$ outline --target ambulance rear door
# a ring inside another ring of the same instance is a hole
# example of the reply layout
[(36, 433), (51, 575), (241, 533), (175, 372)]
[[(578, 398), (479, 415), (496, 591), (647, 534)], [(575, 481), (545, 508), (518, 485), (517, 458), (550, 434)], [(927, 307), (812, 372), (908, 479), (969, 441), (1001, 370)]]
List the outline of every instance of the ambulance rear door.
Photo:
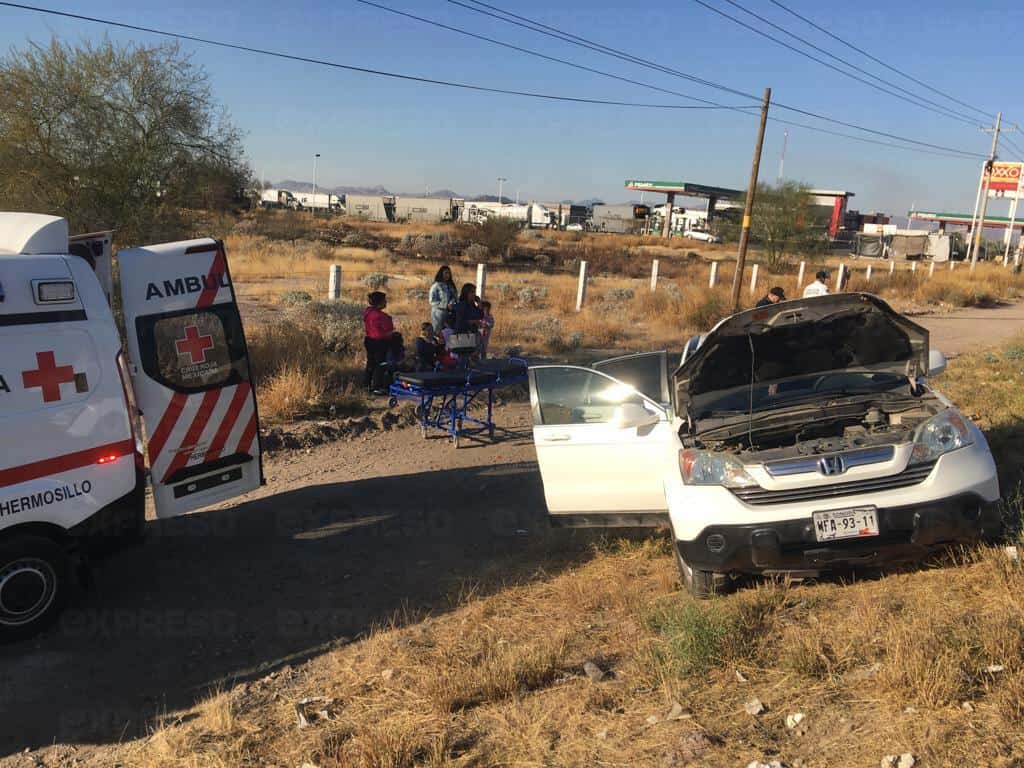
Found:
[(157, 517), (171, 517), (220, 502), (259, 487), (263, 480), (256, 400), (250, 375), (247, 346), (222, 242), (204, 239), (129, 249), (117, 253), (122, 301), (135, 391), (147, 438), (147, 450)]

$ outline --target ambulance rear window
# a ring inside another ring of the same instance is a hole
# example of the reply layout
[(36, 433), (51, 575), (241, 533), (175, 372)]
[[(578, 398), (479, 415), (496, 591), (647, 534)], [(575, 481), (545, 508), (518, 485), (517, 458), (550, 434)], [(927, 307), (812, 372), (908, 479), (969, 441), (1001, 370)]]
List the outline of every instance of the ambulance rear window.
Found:
[(220, 305), (202, 309), (180, 311), (136, 318), (136, 323), (143, 368), (148, 376), (174, 390), (190, 393), (238, 383), (250, 379), (240, 319), (234, 305)]

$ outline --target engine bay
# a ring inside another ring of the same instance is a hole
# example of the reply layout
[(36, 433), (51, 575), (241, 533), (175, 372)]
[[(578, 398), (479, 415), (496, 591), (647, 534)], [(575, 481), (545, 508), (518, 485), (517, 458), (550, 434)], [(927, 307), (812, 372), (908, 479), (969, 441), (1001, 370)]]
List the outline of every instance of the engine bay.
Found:
[(705, 419), (698, 422), (690, 433), (681, 435), (684, 445), (712, 451), (733, 453), (750, 463), (806, 456), (822, 455), (882, 445), (892, 445), (909, 442), (918, 426), (946, 407), (932, 395), (927, 393), (919, 396), (873, 398), (862, 401), (806, 405), (726, 418)]

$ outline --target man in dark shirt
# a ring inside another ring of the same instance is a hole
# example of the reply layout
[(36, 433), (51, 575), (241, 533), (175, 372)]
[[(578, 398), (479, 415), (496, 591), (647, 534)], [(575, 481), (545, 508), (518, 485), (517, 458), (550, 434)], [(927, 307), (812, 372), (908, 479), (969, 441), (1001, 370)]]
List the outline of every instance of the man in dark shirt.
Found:
[(771, 288), (765, 296), (759, 300), (755, 306), (758, 308), (772, 305), (786, 300), (786, 296), (782, 287), (778, 286)]

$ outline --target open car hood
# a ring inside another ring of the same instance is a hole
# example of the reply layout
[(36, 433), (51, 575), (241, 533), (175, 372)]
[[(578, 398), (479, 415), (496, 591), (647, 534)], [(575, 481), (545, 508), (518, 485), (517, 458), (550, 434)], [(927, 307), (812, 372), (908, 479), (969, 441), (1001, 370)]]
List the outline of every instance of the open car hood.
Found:
[(673, 374), (673, 393), (676, 412), (701, 413), (704, 404), (714, 401), (730, 390), (805, 376), (838, 372), (883, 372), (915, 378), (928, 372), (929, 331), (894, 311), (886, 302), (868, 293), (847, 293), (781, 302), (771, 306), (747, 310), (725, 318), (708, 333), (701, 344)]

